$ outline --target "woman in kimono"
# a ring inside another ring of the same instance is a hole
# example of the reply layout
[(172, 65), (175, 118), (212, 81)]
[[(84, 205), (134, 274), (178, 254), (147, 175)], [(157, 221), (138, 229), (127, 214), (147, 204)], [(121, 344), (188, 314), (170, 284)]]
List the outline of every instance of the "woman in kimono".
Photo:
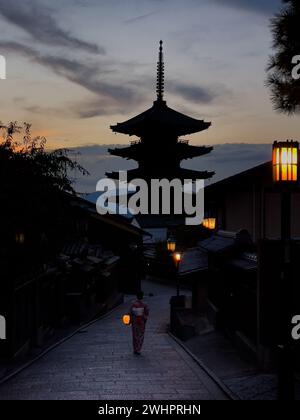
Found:
[(149, 313), (149, 309), (147, 305), (143, 300), (143, 291), (136, 294), (137, 299), (132, 302), (130, 309), (131, 320), (132, 326), (132, 330), (133, 344), (134, 354), (139, 355), (140, 354), (144, 339), (145, 328)]

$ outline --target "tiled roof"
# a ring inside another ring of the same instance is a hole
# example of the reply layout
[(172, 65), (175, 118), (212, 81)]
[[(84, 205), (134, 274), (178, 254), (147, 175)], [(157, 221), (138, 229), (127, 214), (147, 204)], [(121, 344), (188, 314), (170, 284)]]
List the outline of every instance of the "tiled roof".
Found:
[(210, 127), (211, 123), (196, 119), (185, 115), (168, 107), (165, 101), (155, 101), (152, 107), (140, 114), (124, 122), (111, 126), (112, 131), (130, 135), (142, 136), (146, 131), (158, 131), (167, 130), (168, 132), (172, 132), (179, 136), (190, 134), (202, 131)]

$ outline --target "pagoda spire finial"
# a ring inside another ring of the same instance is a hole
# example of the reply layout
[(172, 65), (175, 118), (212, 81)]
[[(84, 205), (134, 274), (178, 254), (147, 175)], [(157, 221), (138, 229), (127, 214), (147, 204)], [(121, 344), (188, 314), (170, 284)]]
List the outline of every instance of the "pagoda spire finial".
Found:
[(157, 99), (159, 101), (163, 101), (164, 89), (164, 70), (163, 51), (163, 42), (164, 41), (160, 40), (159, 55), (159, 60), (157, 63), (157, 83), (156, 87)]

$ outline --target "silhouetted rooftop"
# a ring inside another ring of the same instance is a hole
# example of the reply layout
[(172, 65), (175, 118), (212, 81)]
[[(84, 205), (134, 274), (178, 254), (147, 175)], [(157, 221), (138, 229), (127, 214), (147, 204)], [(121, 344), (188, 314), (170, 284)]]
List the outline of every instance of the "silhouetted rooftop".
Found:
[[(189, 169), (183, 168), (177, 168), (173, 170), (169, 169), (167, 175), (163, 170), (158, 168), (154, 166), (153, 172), (148, 172), (141, 168), (134, 169), (127, 171), (127, 180), (131, 181), (132, 180), (137, 178), (141, 178), (145, 179), (158, 177), (159, 179), (163, 178), (170, 179), (170, 180), (176, 178), (182, 180), (207, 179), (211, 178), (214, 174), (214, 172), (206, 171), (197, 171)], [(119, 179), (119, 172), (106, 172), (106, 176), (113, 179)]]
[(156, 100), (153, 104), (153, 106), (144, 112), (124, 122), (111, 126), (111, 129), (115, 132), (131, 135), (135, 135), (139, 137), (152, 132), (159, 133), (167, 132), (179, 136), (186, 135), (202, 131), (208, 129), (211, 125), (211, 123), (189, 117), (167, 106), (166, 102), (161, 100)]

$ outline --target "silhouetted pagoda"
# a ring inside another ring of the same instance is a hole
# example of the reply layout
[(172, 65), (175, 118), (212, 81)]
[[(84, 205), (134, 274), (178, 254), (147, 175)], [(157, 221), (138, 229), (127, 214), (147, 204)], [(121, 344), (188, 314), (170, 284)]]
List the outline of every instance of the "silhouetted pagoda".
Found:
[[(129, 147), (110, 149), (107, 151), (112, 155), (134, 160), (138, 162), (138, 168), (127, 172), (127, 179), (129, 181), (135, 178), (139, 178), (147, 180), (152, 179), (172, 179), (177, 178), (182, 180), (187, 179), (207, 179), (213, 176), (214, 172), (188, 170), (180, 167), (181, 160), (189, 159), (207, 154), (212, 151), (213, 147), (197, 146), (192, 146), (188, 144), (188, 140), (180, 140), (179, 137), (203, 131), (209, 128), (211, 123), (189, 117), (168, 107), (164, 98), (164, 66), (162, 41), (160, 41), (159, 56), (159, 60), (157, 64), (157, 98), (154, 102), (152, 107), (144, 112), (124, 122), (111, 126), (112, 132), (126, 134), (131, 136), (135, 135), (141, 139), (132, 142)], [(117, 179), (119, 176), (118, 172), (106, 173), (111, 178)]]

